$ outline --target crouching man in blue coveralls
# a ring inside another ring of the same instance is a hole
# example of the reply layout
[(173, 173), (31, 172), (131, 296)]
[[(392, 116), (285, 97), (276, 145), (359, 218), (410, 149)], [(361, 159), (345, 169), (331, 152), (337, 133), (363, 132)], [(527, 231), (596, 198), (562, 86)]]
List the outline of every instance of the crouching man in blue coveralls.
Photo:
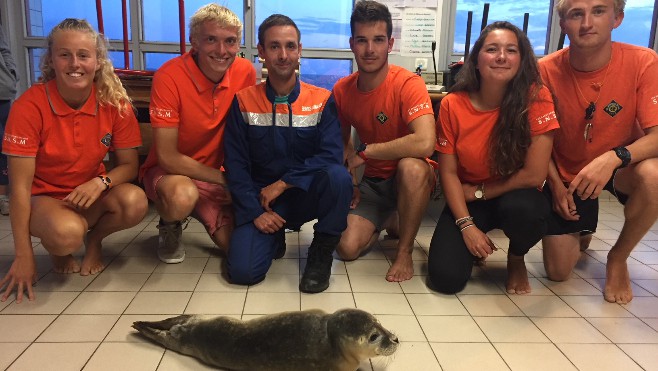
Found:
[(232, 236), (228, 256), (228, 272), (231, 282), (246, 285), (258, 283), (263, 280), (273, 260), (285, 254), (284, 225), (297, 226), (314, 219), (319, 219), (314, 226), (314, 237), (308, 252), (308, 259), (299, 287), (301, 292), (316, 293), (328, 289), (334, 250), (346, 225), (347, 214), (352, 195), (351, 177), (343, 165), (343, 148), (334, 100), (329, 91), (299, 81), (295, 73), (301, 54), (300, 31), (290, 17), (275, 14), (263, 21), (258, 31), (258, 52), (268, 70), (267, 82), (244, 89), (236, 94), (227, 125), (224, 144), (226, 173), (235, 211), (236, 226)]

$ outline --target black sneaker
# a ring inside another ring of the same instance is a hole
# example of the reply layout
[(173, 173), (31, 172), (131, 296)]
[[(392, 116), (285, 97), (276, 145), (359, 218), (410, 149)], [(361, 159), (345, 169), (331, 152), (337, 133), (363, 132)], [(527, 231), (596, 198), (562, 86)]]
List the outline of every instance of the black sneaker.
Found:
[(299, 291), (306, 293), (318, 293), (326, 290), (329, 286), (329, 280), (331, 273), (331, 269), (333, 261), (333, 252), (340, 240), (340, 236), (335, 236), (316, 232), (308, 251), (308, 257), (306, 266), (299, 285)]

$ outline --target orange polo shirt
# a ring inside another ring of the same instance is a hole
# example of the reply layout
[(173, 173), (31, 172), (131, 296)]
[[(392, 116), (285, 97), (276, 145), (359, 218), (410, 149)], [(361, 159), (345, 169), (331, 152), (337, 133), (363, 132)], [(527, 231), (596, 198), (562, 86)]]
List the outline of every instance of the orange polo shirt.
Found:
[(142, 145), (140, 132), (134, 112), (130, 109), (121, 116), (117, 108), (110, 105), (102, 105), (97, 102), (95, 85), (85, 104), (78, 111), (68, 106), (58, 92), (55, 80), (44, 83), (35, 84), (17, 99), (12, 106), (6, 126), (3, 144), (3, 153), (7, 155), (35, 158), (35, 172), (32, 187), (32, 195), (46, 195), (61, 199), (81, 184), (105, 172), (105, 168), (102, 161), (110, 149), (134, 148)]
[[(237, 57), (226, 72), (221, 82), (215, 84), (206, 77), (194, 61), (192, 54), (190, 52), (168, 61), (158, 69), (153, 78), (150, 105), (150, 119), (152, 128), (178, 128), (178, 152), (206, 165), (215, 168), (220, 168), (224, 161), (223, 148), (223, 139), (226, 119), (235, 93), (246, 87), (254, 85), (256, 80), (254, 67), (247, 59)], [(156, 143), (154, 142), (145, 162), (140, 170), (140, 179), (149, 168), (157, 165)]]

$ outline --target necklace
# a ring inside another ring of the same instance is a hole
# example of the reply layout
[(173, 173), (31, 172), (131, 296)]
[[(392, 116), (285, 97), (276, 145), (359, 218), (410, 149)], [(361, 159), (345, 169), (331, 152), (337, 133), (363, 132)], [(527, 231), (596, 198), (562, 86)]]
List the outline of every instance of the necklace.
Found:
[(584, 133), (584, 137), (585, 141), (591, 143), (593, 138), (592, 131), (593, 126), (592, 122), (593, 118), (593, 115), (596, 110), (596, 105), (600, 97), (602, 88), (606, 82), (608, 73), (612, 60), (612, 53), (606, 69), (602, 83), (595, 83), (591, 84), (598, 87), (598, 93), (595, 101), (588, 101), (581, 89), (573, 71), (573, 68), (569, 62), (569, 70), (572, 78), (580, 95), (588, 105), (585, 109), (585, 117), (586, 123)]

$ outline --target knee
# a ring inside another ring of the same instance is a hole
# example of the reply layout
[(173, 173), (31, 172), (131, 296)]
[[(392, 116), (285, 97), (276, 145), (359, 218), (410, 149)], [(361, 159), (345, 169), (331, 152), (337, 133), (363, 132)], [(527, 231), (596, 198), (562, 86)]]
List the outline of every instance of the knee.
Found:
[(143, 190), (138, 187), (134, 186), (122, 191), (120, 203), (122, 219), (127, 225), (134, 226), (143, 220), (148, 211), (148, 200)]
[(352, 177), (345, 167), (341, 165), (329, 165), (326, 169), (324, 176), (326, 176), (326, 180), (333, 197), (338, 199), (341, 195), (345, 195), (349, 192), (351, 195), (352, 187)]
[[(638, 181), (638, 185), (642, 188), (644, 188), (643, 192), (650, 190), (654, 192), (658, 192), (658, 182), (654, 181), (658, 178), (658, 159), (647, 159), (637, 164), (635, 168), (635, 173), (636, 171)], [(651, 197), (653, 202), (658, 202), (655, 198)]]
[(567, 267), (549, 263), (550, 262), (545, 262), (544, 266), (546, 271), (547, 277), (549, 280), (554, 281), (561, 282), (565, 281), (569, 279), (571, 274), (571, 270)]
[(397, 169), (397, 173), (396, 177), (399, 183), (411, 185), (417, 190), (417, 186), (429, 185), (430, 174), (431, 174), (429, 165), (424, 160), (415, 158), (403, 158), (398, 162)]
[(327, 165), (326, 172), (330, 180), (337, 181), (335, 182), (341, 183), (347, 180), (351, 180), (351, 176), (345, 167), (346, 166), (335, 164)]
[(350, 261), (358, 259), (362, 250), (355, 239), (350, 239), (343, 235), (337, 247), (336, 246), (336, 251), (341, 260)]
[(429, 269), (428, 273), (429, 287), (434, 290), (440, 293), (445, 294), (455, 294), (461, 292), (465, 288), (468, 278), (464, 279), (459, 279), (454, 276), (449, 274), (445, 274), (445, 270), (444, 272)]
[(78, 250), (82, 245), (84, 236), (86, 232), (86, 226), (81, 222), (74, 220), (58, 220), (41, 238), (42, 242), (45, 247), (52, 247), (57, 249), (57, 255), (68, 255)]
[(571, 265), (567, 263), (564, 259), (555, 259), (545, 255), (544, 256), (544, 268), (546, 272), (546, 275), (549, 280), (554, 281), (560, 282), (568, 280), (571, 274), (572, 270)]
[(247, 259), (239, 260), (232, 256), (230, 248), (227, 265), (227, 269), (229, 280), (231, 283), (239, 285), (254, 285), (264, 280), (267, 270), (257, 266), (254, 266), (251, 261)]
[(241, 285), (252, 285), (261, 282), (265, 277), (271, 265), (271, 256), (267, 253), (271, 248), (271, 239), (266, 236), (260, 234), (252, 222), (236, 227), (233, 231), (230, 239), (227, 260), (227, 270), (230, 283)]
[(176, 184), (168, 189), (165, 193), (160, 196), (163, 201), (169, 208), (190, 210), (194, 208), (199, 198), (198, 190), (194, 184), (190, 182)]
[(230, 283), (238, 285), (243, 285), (247, 286), (250, 285), (254, 285), (264, 280), (266, 274), (257, 274), (251, 270), (245, 269), (233, 268), (229, 266), (228, 272)]

